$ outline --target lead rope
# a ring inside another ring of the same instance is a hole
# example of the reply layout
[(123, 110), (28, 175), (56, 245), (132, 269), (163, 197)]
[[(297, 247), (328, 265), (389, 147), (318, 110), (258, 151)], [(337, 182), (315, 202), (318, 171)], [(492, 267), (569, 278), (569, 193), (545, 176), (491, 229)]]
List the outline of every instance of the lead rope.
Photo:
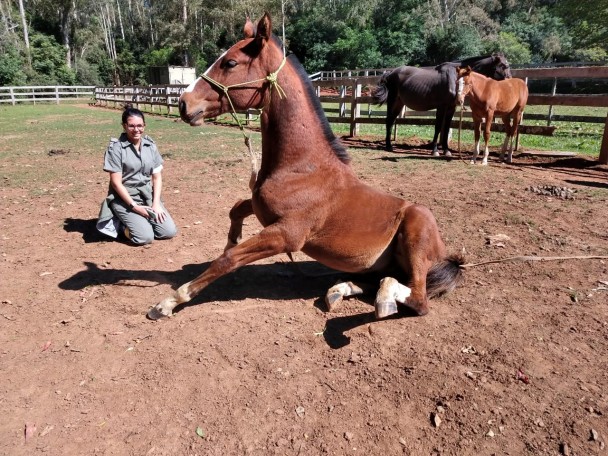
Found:
[(257, 174), (260, 167), (259, 161), (261, 157), (261, 151), (259, 155), (253, 150), (251, 138), (251, 134), (246, 133), (245, 128), (240, 120), (237, 116), (236, 110), (229, 94), (229, 89), (246, 85), (262, 81), (267, 81), (270, 83), (269, 94), (269, 103), (273, 88), (276, 89), (281, 99), (286, 98), (286, 94), (284, 90), (278, 82), (278, 74), (284, 66), (286, 62), (286, 57), (284, 56), (283, 60), (276, 71), (271, 73), (264, 78), (226, 86), (204, 74), (201, 77), (211, 84), (216, 86), (224, 93), (228, 100), (230, 105), (231, 111), (230, 113), (240, 129), (244, 137), (244, 142), (248, 150), (251, 161), (251, 176), (249, 184), (250, 189), (252, 190), (257, 178)]

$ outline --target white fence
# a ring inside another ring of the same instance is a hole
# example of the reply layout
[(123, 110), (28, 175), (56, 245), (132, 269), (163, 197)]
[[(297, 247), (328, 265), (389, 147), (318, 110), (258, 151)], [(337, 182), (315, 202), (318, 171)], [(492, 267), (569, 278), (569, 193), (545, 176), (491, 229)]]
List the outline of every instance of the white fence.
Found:
[(13, 105), (20, 103), (54, 102), (58, 104), (62, 101), (74, 100), (86, 98), (93, 99), (95, 86), (16, 86), (14, 87), (0, 87), (0, 103), (10, 103)]

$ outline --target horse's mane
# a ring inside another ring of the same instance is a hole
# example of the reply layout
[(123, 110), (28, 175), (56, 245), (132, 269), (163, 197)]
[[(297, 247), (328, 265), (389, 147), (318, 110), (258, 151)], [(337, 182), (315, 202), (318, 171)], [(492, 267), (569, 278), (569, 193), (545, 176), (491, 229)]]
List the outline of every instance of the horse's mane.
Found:
[[(342, 162), (347, 164), (351, 162), (351, 157), (344, 146), (332, 131), (321, 104), (320, 100), (316, 94), (309, 77), (304, 68), (294, 54), (290, 54), (286, 59), (292, 64), (306, 91), (306, 95), (315, 112), (321, 123), (323, 133), (331, 148), (335, 154)], [(274, 37), (280, 45), (280, 40)]]

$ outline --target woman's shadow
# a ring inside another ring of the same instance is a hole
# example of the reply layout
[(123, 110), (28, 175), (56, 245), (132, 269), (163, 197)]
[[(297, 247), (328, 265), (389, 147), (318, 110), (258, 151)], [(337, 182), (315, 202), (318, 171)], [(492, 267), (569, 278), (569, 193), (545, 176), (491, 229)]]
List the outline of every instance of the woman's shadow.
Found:
[(96, 227), (97, 219), (86, 219), (66, 218), (64, 221), (64, 231), (69, 232), (77, 232), (82, 234), (82, 237), (85, 243), (108, 242), (115, 242), (115, 240), (99, 232)]

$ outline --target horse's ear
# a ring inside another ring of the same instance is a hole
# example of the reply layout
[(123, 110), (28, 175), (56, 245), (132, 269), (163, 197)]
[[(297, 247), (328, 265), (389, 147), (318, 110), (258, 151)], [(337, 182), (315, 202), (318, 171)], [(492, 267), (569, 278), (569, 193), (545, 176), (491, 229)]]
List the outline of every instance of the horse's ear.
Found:
[(243, 38), (245, 39), (254, 37), (256, 32), (255, 27), (251, 20), (249, 16), (246, 16), (246, 21), (243, 28)]
[(260, 47), (263, 47), (266, 42), (269, 41), (272, 33), (272, 22), (269, 14), (266, 12), (263, 16), (258, 23), (257, 28), (257, 32), (255, 37)]

